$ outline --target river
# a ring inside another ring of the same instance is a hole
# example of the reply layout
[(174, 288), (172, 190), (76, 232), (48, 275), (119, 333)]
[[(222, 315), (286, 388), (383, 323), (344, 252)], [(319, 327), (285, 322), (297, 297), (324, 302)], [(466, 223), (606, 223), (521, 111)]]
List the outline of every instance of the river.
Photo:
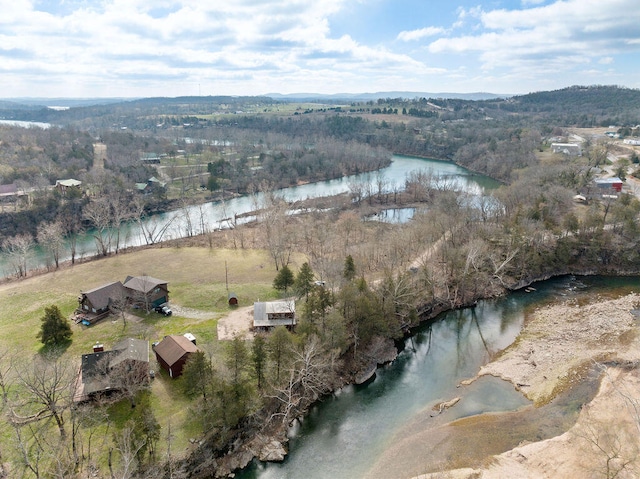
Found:
[[(513, 447), (523, 440), (538, 440), (560, 434), (575, 420), (580, 406), (594, 394), (596, 381), (542, 408), (531, 408), (527, 400), (508, 383), (492, 377), (482, 378), (464, 389), (457, 387), (461, 380), (472, 377), (497, 352), (511, 344), (519, 333), (526, 315), (536, 307), (559, 300), (590, 295), (618, 296), (640, 288), (640, 278), (563, 277), (537, 284), (534, 293), (516, 292), (503, 299), (482, 301), (475, 307), (449, 312), (420, 328), (413, 337), (407, 339), (396, 361), (379, 369), (374, 381), (362, 386), (348, 386), (317, 405), (290, 429), (290, 453), (283, 463), (261, 463), (257, 461), (236, 476), (240, 479), (326, 479), (376, 477), (369, 470), (395, 439), (413, 428), (432, 427), (443, 422), (489, 412), (524, 411), (524, 419), (516, 414), (508, 416), (509, 423), (498, 428), (500, 415), (490, 415), (494, 420), (488, 429), (479, 433), (483, 451), (490, 450), (497, 454)], [(437, 402), (449, 400), (455, 397), (462, 397), (461, 402), (438, 417), (430, 408)], [(441, 468), (440, 458), (433, 457), (434, 472)], [(404, 464), (393, 469), (400, 478), (399, 470), (412, 465)], [(501, 431), (498, 437), (492, 437), (491, 427)], [(429, 463), (431, 459), (420, 456), (415, 460)], [(473, 455), (473, 443), (463, 441)], [(534, 418), (527, 422), (526, 415)]]
[[(434, 178), (446, 180), (450, 186), (473, 195), (482, 195), (486, 189), (492, 189), (498, 187), (498, 182), (487, 177), (473, 174), (451, 162), (398, 155), (394, 155), (390, 165), (376, 172), (359, 174), (332, 180), (306, 184), (279, 190), (279, 194), (289, 202), (313, 198), (330, 196), (350, 191), (351, 185), (358, 183), (370, 183), (373, 191), (377, 191), (376, 181), (380, 177), (384, 180), (387, 192), (403, 187), (407, 176), (411, 171), (426, 170), (432, 172)], [(204, 229), (228, 228), (234, 215), (242, 215), (255, 210), (263, 204), (263, 195), (259, 193), (252, 196), (237, 197), (224, 202), (216, 201), (155, 215), (144, 219), (145, 231), (155, 231), (153, 242), (165, 241), (202, 233)], [(129, 222), (122, 225), (120, 235), (120, 248), (147, 245), (141, 226), (134, 222)], [(79, 235), (77, 242), (77, 257), (81, 258), (98, 254), (91, 233)], [(34, 255), (28, 262), (28, 269), (45, 267), (47, 263), (46, 255), (37, 248)], [(0, 256), (0, 274), (5, 277), (13, 273), (11, 266), (4, 257)], [(64, 250), (61, 262), (71, 258)], [(252, 218), (243, 218), (246, 222)]]

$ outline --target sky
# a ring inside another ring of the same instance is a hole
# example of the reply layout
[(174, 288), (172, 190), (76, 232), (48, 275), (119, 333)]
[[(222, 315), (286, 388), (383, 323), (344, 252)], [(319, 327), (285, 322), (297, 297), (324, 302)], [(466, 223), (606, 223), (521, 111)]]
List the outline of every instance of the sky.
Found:
[(262, 95), (272, 93), (310, 93), (441, 92), (517, 94), (563, 88), (572, 85), (618, 85), (640, 89), (640, 4), (636, 0), (178, 0), (0, 0), (0, 97), (75, 98), (138, 97), (204, 95)]

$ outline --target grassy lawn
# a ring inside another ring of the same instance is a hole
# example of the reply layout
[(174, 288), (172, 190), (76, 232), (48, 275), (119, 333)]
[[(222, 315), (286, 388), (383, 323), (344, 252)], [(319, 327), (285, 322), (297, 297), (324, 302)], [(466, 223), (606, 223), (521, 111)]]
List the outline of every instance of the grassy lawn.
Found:
[[(268, 253), (260, 250), (241, 250), (166, 247), (142, 250), (65, 268), (59, 271), (19, 281), (0, 284), (0, 346), (11, 350), (27, 359), (40, 350), (42, 346), (36, 337), (45, 306), (56, 304), (65, 316), (70, 316), (77, 306), (79, 293), (112, 281), (123, 281), (127, 276), (148, 275), (168, 281), (171, 305), (198, 311), (196, 315), (188, 314), (166, 317), (156, 313), (130, 315), (125, 325), (120, 317), (109, 317), (90, 327), (72, 324), (73, 338), (65, 356), (79, 365), (81, 354), (92, 352), (92, 345), (99, 341), (108, 349), (124, 337), (133, 337), (156, 341), (169, 334), (193, 333), (204, 350), (216, 352), (222, 350), (217, 341), (217, 320), (229, 311), (226, 284), (238, 296), (240, 306), (247, 306), (255, 301), (276, 298), (272, 283), (276, 272)], [(190, 447), (189, 438), (199, 437), (199, 428), (191, 418), (189, 401), (179, 391), (179, 382), (171, 379), (159, 369), (152, 354), (151, 367), (157, 372), (152, 384), (151, 405), (163, 429), (160, 447), (162, 450), (167, 427), (171, 424), (174, 451), (178, 453)], [(295, 271), (304, 260), (303, 256), (294, 256), (291, 268)], [(118, 416), (118, 407), (114, 407), (114, 415)]]

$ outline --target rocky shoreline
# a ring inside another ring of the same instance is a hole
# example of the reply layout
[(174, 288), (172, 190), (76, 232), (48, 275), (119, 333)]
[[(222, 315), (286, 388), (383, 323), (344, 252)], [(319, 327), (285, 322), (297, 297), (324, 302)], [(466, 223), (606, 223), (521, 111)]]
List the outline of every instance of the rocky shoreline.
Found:
[[(640, 295), (633, 294), (614, 300), (596, 298), (588, 305), (572, 302), (541, 308), (535, 312), (534, 317), (528, 321), (516, 342), (492, 362), (483, 367), (475, 378), (470, 378), (467, 384), (484, 375), (492, 375), (512, 382), (517, 389), (537, 404), (544, 404), (561, 392), (581, 381), (586, 370), (585, 365), (592, 365), (594, 361), (607, 362), (619, 362), (640, 361), (640, 341), (636, 337), (638, 318), (631, 313), (640, 303)], [(245, 467), (255, 458), (262, 460), (283, 461), (287, 452), (287, 426), (266, 432), (262, 432), (239, 442), (224, 456), (213, 460), (215, 473), (196, 477), (233, 477), (234, 472)], [(397, 354), (392, 340), (373, 345), (369, 357), (377, 359), (361, 366), (351, 377), (343, 377), (335, 390), (349, 383), (364, 382), (375, 374), (376, 366), (393, 360)], [(423, 311), (423, 322), (434, 319), (439, 313), (450, 309), (438, 304)], [(452, 477), (470, 479), (484, 476), (482, 470), (451, 471)], [(439, 476), (426, 475), (419, 478), (435, 479)], [(632, 352), (634, 347), (638, 357), (634, 360)], [(455, 407), (456, 400), (447, 407)], [(627, 346), (621, 347), (628, 341), (632, 342)]]
[(530, 478), (553, 477), (585, 477), (607, 468), (619, 478), (638, 477), (640, 470), (638, 434), (640, 419), (637, 408), (640, 403), (640, 311), (640, 294), (630, 294), (618, 299), (594, 298), (588, 305), (570, 302), (538, 309), (526, 324), (517, 341), (492, 362), (483, 367), (476, 378), (485, 375), (493, 375), (509, 381), (537, 405), (546, 404), (559, 394), (580, 382), (586, 369), (596, 366), (602, 371), (602, 381), (596, 397), (582, 408), (576, 424), (567, 432), (551, 439), (521, 445), (514, 449), (488, 459), (486, 467), (458, 469), (420, 475), (416, 479), (435, 479), (445, 476), (455, 479), (494, 479), (506, 477)]

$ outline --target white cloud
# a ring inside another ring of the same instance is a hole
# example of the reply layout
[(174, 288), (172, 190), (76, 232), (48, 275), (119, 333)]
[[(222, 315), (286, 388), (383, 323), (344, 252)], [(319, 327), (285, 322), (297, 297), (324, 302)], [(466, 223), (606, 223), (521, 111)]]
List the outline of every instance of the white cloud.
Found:
[[(617, 56), (622, 52), (637, 52), (640, 45), (640, 16), (634, 0), (566, 0), (543, 5), (537, 0), (522, 0), (531, 7), (513, 10), (488, 10), (484, 7), (458, 8), (456, 23), (448, 28), (437, 26), (399, 32), (389, 43), (369, 44), (364, 37), (331, 32), (331, 22), (354, 2), (365, 3), (372, 0), (220, 0), (213, 2), (195, 0), (0, 0), (0, 90), (5, 95), (24, 96), (43, 95), (46, 87), (53, 97), (67, 91), (72, 96), (126, 96), (194, 94), (202, 84), (202, 94), (254, 94), (276, 91), (314, 90), (320, 92), (436, 88), (438, 84), (470, 91), (493, 88), (491, 81), (533, 81), (566, 69), (585, 70), (596, 65), (629, 65)], [(371, 25), (372, 31), (390, 19), (381, 18)]]
[(446, 29), (439, 27), (432, 27), (434, 26), (408, 31), (403, 31), (398, 34), (397, 39), (403, 41), (412, 41), (419, 40), (426, 37), (434, 36), (440, 34), (445, 33)]
[(597, 0), (567, 0), (540, 7), (518, 10), (495, 10), (482, 13), (479, 18), (479, 33), (448, 38), (441, 38), (429, 44), (429, 51), (433, 53), (478, 53), (485, 69), (518, 65), (539, 66), (542, 62), (571, 65), (588, 62), (592, 59), (626, 51), (635, 39), (640, 38), (640, 11), (635, 0), (612, 0), (608, 2)]

